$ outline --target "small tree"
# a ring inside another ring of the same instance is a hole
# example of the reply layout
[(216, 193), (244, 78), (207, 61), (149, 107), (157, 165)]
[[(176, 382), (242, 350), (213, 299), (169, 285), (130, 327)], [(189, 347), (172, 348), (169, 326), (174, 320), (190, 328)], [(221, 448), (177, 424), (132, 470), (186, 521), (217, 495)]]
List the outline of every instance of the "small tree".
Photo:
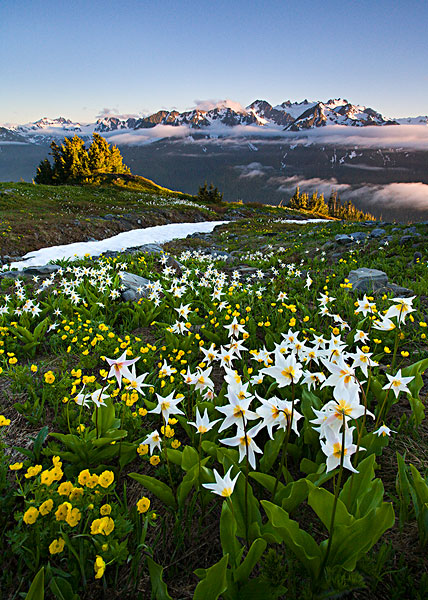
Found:
[(199, 192), (198, 190), (197, 198), (200, 202), (207, 203), (217, 203), (223, 201), (223, 193), (220, 192), (216, 186), (215, 188), (211, 182), (209, 188), (207, 182), (205, 181), (204, 185), (199, 187)]
[(91, 145), (87, 151), (84, 141), (76, 135), (72, 138), (65, 138), (63, 143), (59, 146), (54, 140), (51, 144), (51, 153), (53, 160), (53, 165), (47, 158), (39, 164), (35, 179), (35, 183), (60, 185), (65, 184), (94, 183), (104, 174), (114, 173), (119, 174), (130, 174), (130, 170), (123, 162), (119, 149), (115, 146), (111, 147), (101, 135), (94, 133)]

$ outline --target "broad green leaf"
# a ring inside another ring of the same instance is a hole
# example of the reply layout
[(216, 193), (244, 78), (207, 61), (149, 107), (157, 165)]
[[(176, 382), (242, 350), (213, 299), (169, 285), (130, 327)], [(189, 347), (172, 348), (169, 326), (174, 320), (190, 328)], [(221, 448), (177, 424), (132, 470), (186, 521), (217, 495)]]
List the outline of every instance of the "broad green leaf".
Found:
[(302, 564), (314, 580), (318, 578), (321, 566), (322, 557), (321, 550), (311, 535), (301, 529), (296, 521), (290, 519), (286, 511), (274, 504), (263, 499), (261, 503), (267, 514), (268, 518), (272, 525), (277, 531), (288, 548), (293, 552), (296, 557)]
[(75, 594), (71, 585), (67, 580), (61, 577), (53, 577), (50, 582), (50, 588), (52, 592), (57, 600), (79, 600), (79, 595)]
[(24, 600), (44, 600), (44, 567), (42, 567), (35, 576), (33, 580), (29, 590)]
[[(316, 487), (313, 486), (308, 495), (308, 503), (328, 530), (330, 533), (331, 522), (335, 498), (334, 495), (325, 489)], [(354, 518), (349, 513), (344, 503), (338, 498), (337, 500), (334, 524), (334, 529), (339, 525), (349, 526), (354, 522)]]
[(223, 554), (228, 554), (230, 558), (230, 563), (233, 569), (238, 563), (238, 554), (240, 553), (241, 547), (236, 537), (237, 525), (234, 517), (228, 502), (224, 500), (220, 520), (220, 537)]
[(204, 579), (198, 583), (192, 600), (217, 600), (222, 593), (227, 589), (227, 579), (226, 575), (229, 556), (226, 554), (221, 560), (206, 570)]
[(171, 487), (155, 478), (150, 476), (136, 473), (131, 473), (128, 475), (142, 485), (151, 492), (169, 507), (173, 509), (177, 509), (177, 503), (175, 499), (174, 494)]
[[(192, 446), (186, 445), (183, 451), (181, 467), (186, 471), (189, 471), (194, 465), (198, 463), (199, 458), (198, 453)], [(169, 455), (169, 450), (168, 453)]]
[(245, 583), (249, 579), (252, 572), (256, 565), (266, 548), (267, 544), (266, 540), (258, 537), (252, 544), (244, 560), (235, 572), (234, 577), (235, 582), (240, 583)]
[(163, 579), (163, 567), (154, 562), (152, 558), (147, 557), (147, 563), (150, 577), (152, 593), (152, 597), (156, 600), (172, 600), (168, 592), (167, 587)]
[(404, 523), (408, 520), (410, 504), (411, 500), (410, 483), (403, 457), (397, 452), (396, 452), (398, 469), (396, 479), (396, 489), (400, 500), (399, 511), (399, 519), (400, 527), (403, 527)]
[(273, 466), (277, 458), (283, 444), (285, 436), (285, 431), (281, 429), (275, 432), (273, 438), (268, 440), (264, 446), (262, 458), (261, 458), (259, 463), (261, 471), (265, 473), (269, 472)]
[[(334, 530), (330, 553), (326, 564), (332, 567), (338, 565), (348, 571), (353, 571), (358, 560), (370, 550), (374, 544), (378, 541), (385, 531), (393, 526), (395, 521), (394, 511), (391, 503), (383, 503), (381, 506), (373, 510), (362, 518), (356, 520), (350, 525), (335, 525)], [(325, 552), (328, 541), (327, 540), (320, 545)]]

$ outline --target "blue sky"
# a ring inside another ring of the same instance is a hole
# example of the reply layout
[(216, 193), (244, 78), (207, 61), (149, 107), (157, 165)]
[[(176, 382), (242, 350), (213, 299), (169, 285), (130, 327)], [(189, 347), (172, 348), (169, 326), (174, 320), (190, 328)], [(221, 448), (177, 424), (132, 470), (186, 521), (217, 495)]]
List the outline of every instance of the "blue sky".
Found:
[(43, 116), (54, 117), (61, 115), (87, 123), (106, 109), (123, 114), (147, 114), (163, 108), (184, 110), (193, 107), (198, 100), (231, 98), (245, 106), (255, 99), (265, 99), (274, 104), (287, 100), (346, 98), (351, 102), (370, 106), (390, 117), (414, 116), (428, 113), (428, 38), (426, 31), (428, 20), (428, 2), (421, 1), (267, 0), (166, 1), (124, 0), (120, 2), (92, 0), (1, 0), (0, 5), (0, 123), (33, 121)]

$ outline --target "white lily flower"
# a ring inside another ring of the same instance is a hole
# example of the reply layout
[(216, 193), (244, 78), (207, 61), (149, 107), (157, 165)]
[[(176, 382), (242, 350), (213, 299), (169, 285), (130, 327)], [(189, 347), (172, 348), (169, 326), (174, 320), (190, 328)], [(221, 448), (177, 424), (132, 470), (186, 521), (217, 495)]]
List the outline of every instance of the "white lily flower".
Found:
[(233, 480), (230, 476), (230, 473), (233, 467), (232, 465), (223, 478), (220, 475), (214, 468), (213, 472), (215, 477), (216, 483), (208, 483), (202, 484), (202, 486), (216, 494), (226, 498), (231, 496), (233, 492), (235, 485), (240, 474), (240, 470), (237, 474)]

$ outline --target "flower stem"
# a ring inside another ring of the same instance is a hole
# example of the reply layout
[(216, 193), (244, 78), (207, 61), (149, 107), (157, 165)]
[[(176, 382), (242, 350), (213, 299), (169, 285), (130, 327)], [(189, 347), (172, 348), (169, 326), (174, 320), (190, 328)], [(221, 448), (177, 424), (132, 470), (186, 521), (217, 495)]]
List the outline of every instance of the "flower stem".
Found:
[(327, 563), (331, 548), (332, 544), (334, 529), (334, 524), (337, 506), (338, 499), (341, 483), (343, 471), (343, 467), (345, 452), (345, 438), (346, 424), (345, 415), (343, 412), (342, 419), (343, 417), (342, 426), (342, 439), (341, 450), (340, 465), (337, 483), (334, 489), (334, 500), (330, 524), (329, 530), (330, 534), (329, 538), (326, 553), (322, 565), (321, 572), (323, 571)]

